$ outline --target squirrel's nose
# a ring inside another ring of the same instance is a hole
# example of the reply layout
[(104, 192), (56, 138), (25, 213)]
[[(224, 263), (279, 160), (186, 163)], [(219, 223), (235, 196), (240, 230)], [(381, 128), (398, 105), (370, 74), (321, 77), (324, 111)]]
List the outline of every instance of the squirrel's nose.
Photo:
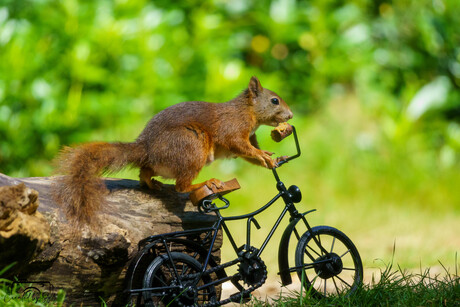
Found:
[(288, 115), (288, 119), (292, 119), (293, 118), (293, 114), (291, 110), (289, 110)]

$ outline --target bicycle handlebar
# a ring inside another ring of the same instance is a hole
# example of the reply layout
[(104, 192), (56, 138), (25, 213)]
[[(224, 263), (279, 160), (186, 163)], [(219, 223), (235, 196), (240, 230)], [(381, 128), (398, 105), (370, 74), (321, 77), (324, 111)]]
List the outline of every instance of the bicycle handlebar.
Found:
[(290, 161), (299, 157), (301, 154), (300, 146), (298, 140), (295, 127), (292, 125), (291, 125), (296, 146), (297, 153), (296, 154), (285, 159), (277, 163), (277, 166), (274, 168), (277, 168)]

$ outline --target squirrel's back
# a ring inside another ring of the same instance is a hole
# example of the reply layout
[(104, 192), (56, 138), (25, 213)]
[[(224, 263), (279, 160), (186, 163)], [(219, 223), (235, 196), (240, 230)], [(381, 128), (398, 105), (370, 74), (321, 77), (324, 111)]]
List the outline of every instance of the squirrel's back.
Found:
[(148, 123), (137, 139), (137, 142), (146, 143), (150, 143), (161, 135), (172, 129), (185, 128), (191, 125), (200, 125), (207, 130), (212, 130), (214, 125), (214, 120), (218, 103), (213, 103), (198, 101), (188, 101), (173, 105), (157, 113)]
[(190, 131), (199, 137), (199, 134), (205, 133), (216, 142), (222, 136), (239, 131), (245, 130), (252, 131), (256, 125), (256, 120), (249, 110), (251, 107), (245, 102), (244, 93), (232, 100), (227, 102), (216, 103), (199, 101), (193, 101), (183, 102), (169, 107), (156, 114), (148, 123), (135, 142), (142, 144), (152, 149), (157, 148), (161, 144), (173, 142), (170, 138), (169, 132), (176, 130)]

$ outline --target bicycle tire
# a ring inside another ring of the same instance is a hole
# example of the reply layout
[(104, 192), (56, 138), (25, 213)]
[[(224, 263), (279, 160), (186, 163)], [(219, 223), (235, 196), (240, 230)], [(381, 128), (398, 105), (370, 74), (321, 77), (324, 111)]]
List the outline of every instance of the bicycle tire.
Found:
[[(312, 296), (319, 299), (335, 295), (349, 295), (357, 290), (362, 283), (363, 277), (363, 268), (361, 259), (358, 250), (350, 239), (342, 232), (335, 228), (327, 226), (316, 226), (310, 231), (305, 232), (299, 240), (296, 250), (295, 257), (295, 263), (297, 268), (297, 273), (307, 293), (309, 292)], [(321, 243), (322, 249), (318, 246), (317, 242)], [(313, 240), (314, 235), (317, 240)]]

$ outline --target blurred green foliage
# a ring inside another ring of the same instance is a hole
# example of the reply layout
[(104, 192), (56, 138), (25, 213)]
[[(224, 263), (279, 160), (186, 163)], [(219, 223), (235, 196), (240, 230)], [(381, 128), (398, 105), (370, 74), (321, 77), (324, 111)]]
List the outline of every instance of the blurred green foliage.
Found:
[(263, 85), (276, 91), (292, 106), (297, 116), (322, 109), (327, 104), (352, 95), (378, 123), (379, 132), (393, 145), (404, 144), (416, 134), (423, 149), (439, 152), (445, 164), (450, 167), (457, 165), (460, 146), (460, 127), (455, 120), (460, 112), (459, 92), (460, 80), (460, 2), (456, 0), (417, 1), (413, 0), (391, 1), (358, 0), (352, 1), (239, 0), (187, 1), (65, 0), (0, 0), (0, 171), (9, 175), (38, 176), (51, 174), (50, 162), (62, 145), (94, 140), (133, 140), (153, 114), (170, 105), (188, 100), (225, 101), (234, 97), (245, 87), (251, 75), (258, 75)]

